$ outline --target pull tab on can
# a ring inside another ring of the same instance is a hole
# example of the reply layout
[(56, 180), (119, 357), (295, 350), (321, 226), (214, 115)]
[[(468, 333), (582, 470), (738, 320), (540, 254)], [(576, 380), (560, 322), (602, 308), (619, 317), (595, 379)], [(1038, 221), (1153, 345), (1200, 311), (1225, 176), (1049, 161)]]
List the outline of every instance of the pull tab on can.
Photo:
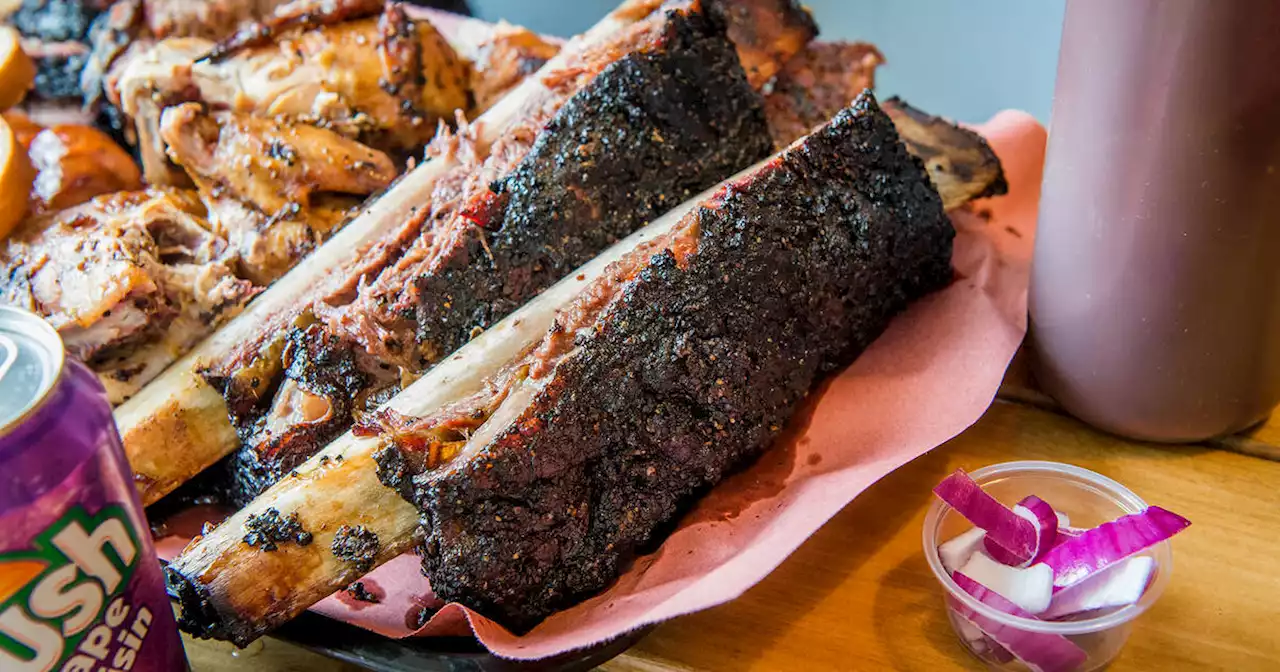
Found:
[(9, 307), (0, 307), (0, 436), (41, 404), (58, 379), (64, 364), (63, 346), (58, 334), (47, 322), (32, 314)]
[(3, 385), (3, 379), (17, 359), (18, 355), (17, 345), (12, 339), (0, 333), (0, 385)]

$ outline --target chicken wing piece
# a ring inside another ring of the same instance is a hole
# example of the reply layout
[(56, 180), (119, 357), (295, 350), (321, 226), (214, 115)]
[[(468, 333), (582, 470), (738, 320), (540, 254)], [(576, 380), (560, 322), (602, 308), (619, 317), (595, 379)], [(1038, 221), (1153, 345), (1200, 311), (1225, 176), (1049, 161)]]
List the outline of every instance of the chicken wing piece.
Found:
[(169, 156), (190, 175), (209, 208), (211, 226), (235, 248), (240, 273), (260, 286), (271, 283), (332, 233), (360, 198), (341, 199), (338, 195), (362, 197), (388, 186), (397, 174), (396, 167), (386, 155), (327, 129), (251, 115), (225, 112), (207, 113), (199, 104), (189, 103), (164, 110), (160, 135), (168, 147)]
[(154, 44), (130, 46), (105, 75), (104, 86), (107, 101), (118, 108), (132, 125), (146, 182), (153, 185), (190, 186), (191, 182), (183, 171), (172, 165), (167, 158), (164, 142), (159, 133), (160, 117), (166, 106), (200, 97), (191, 72), (192, 63), (208, 51), (212, 43), (201, 38), (170, 38)]
[[(211, 60), (220, 60), (240, 49), (268, 44), (277, 36), (291, 29), (311, 29), (339, 23), (346, 20), (376, 15), (384, 9), (385, 0), (295, 0), (258, 11), (251, 17), (258, 20), (244, 22), (236, 31), (223, 33), (226, 37), (217, 44), (206, 57)], [(243, 6), (254, 4), (242, 0), (239, 4)], [(225, 2), (208, 4), (229, 4)]]
[(166, 109), (162, 117), (161, 134), (167, 145), (170, 158), (189, 173), (203, 192), (232, 195), (272, 216), (288, 208), (309, 206), (312, 193), (325, 192), (367, 195), (387, 186), (397, 175), (396, 167), (385, 154), (326, 129), (250, 115), (229, 113), (206, 113), (199, 104), (190, 103)]
[(285, 0), (146, 0), (142, 3), (145, 8), (146, 25), (152, 35), (162, 38), (172, 36), (200, 37), (211, 39), (218, 39), (231, 34), (244, 24), (271, 15)]
[[(190, 75), (200, 100), (214, 107), (328, 124), (352, 134), (382, 134), (383, 146), (402, 149), (423, 144), (434, 132), (435, 120), (467, 107), (465, 64), (429, 24), (408, 22), (393, 6), (383, 15), (285, 35), (269, 45), (244, 49), (220, 60), (204, 59), (190, 65)], [(429, 80), (430, 86), (409, 86), (419, 80)], [(427, 89), (414, 96), (414, 88)]]
[(389, 153), (407, 154), (433, 137), (439, 119), (453, 120), (455, 109), (470, 110), (469, 67), (429, 22), (409, 20), (397, 4), (391, 2), (380, 15), (310, 29), (286, 31), (269, 44), (236, 50), (220, 59), (204, 58), (216, 45), (200, 38), (169, 38), (124, 63), (109, 95), (136, 125), (148, 181), (173, 184), (174, 176), (166, 168), (163, 152), (157, 150), (156, 126), (163, 107), (189, 101), (201, 101), (213, 109), (270, 116), (327, 127)]
[[(306, 22), (311, 17), (322, 14), (334, 5), (351, 13), (358, 12), (360, 7), (372, 4), (374, 8), (371, 13), (376, 13), (381, 8), (383, 0), (268, 0), (144, 0), (140, 3), (145, 9), (147, 28), (152, 35), (162, 38), (173, 36), (202, 37), (216, 40), (230, 36), (250, 22), (261, 21), (268, 24), (291, 23), (295, 25)], [(419, 0), (414, 4), (424, 4), (466, 13), (467, 8), (464, 2), (434, 0), (426, 2)]]

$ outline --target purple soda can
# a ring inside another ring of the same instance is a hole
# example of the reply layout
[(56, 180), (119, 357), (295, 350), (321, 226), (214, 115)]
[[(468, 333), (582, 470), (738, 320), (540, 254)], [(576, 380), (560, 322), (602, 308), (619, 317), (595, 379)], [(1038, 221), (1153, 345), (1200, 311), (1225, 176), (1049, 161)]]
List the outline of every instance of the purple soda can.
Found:
[(103, 387), (87, 368), (66, 358), (60, 336), (37, 315), (0, 306), (0, 670), (7, 672), (181, 672), (188, 667), (159, 565)]

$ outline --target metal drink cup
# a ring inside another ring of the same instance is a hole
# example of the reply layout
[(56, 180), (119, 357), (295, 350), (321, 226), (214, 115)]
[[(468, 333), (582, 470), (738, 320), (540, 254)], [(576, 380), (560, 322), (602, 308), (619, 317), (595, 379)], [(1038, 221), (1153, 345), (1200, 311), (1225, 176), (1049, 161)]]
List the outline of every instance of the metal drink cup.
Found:
[(86, 367), (66, 359), (60, 338), (48, 324), (26, 311), (0, 307), (0, 670), (7, 672), (169, 672), (189, 669), (150, 536), (102, 385)]

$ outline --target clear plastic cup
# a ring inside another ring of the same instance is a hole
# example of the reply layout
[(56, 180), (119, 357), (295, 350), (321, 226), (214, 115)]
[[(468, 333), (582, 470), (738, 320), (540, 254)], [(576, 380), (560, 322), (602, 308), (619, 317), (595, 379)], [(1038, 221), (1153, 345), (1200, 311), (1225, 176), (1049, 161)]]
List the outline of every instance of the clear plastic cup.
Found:
[[(1155, 559), (1154, 575), (1141, 599), (1135, 604), (1109, 611), (1095, 617), (1053, 622), (1022, 618), (1002, 612), (979, 601), (960, 588), (942, 566), (937, 549), (940, 544), (974, 527), (944, 502), (935, 498), (924, 522), (923, 539), (925, 557), (944, 590), (948, 618), (963, 646), (993, 670), (1023, 671), (1032, 669), (987, 637), (964, 614), (974, 614), (1004, 627), (1031, 633), (1063, 636), (1083, 650), (1088, 657), (1072, 672), (1086, 672), (1103, 668), (1117, 656), (1129, 637), (1134, 621), (1160, 597), (1171, 575), (1172, 557), (1169, 541), (1162, 542), (1141, 553)], [(1124, 515), (1142, 512), (1148, 505), (1134, 493), (1114, 480), (1080, 467), (1047, 461), (1020, 461), (993, 465), (968, 473), (989, 494), (1010, 507), (1027, 495), (1036, 495), (1069, 517), (1073, 527), (1092, 527)]]

